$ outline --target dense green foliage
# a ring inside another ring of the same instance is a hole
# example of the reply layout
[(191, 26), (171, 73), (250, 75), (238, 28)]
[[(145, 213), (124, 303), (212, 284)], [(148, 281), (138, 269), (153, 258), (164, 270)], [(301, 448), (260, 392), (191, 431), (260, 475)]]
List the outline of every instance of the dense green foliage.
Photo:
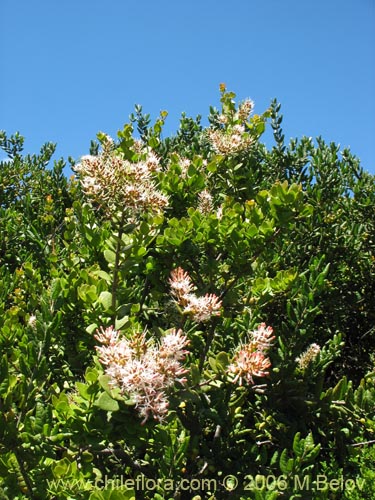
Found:
[[(162, 139), (165, 111), (153, 125), (139, 106), (114, 142), (104, 134), (98, 134), (99, 145), (92, 144), (91, 154), (73, 167), (77, 176), (65, 179), (62, 160), (48, 167), (55, 146), (47, 143), (37, 156), (22, 156), (23, 137), (0, 134), (0, 145), (9, 158), (0, 165), (0, 499), (205, 499), (238, 498), (345, 499), (374, 498), (375, 436), (375, 190), (374, 179), (348, 150), (305, 137), (285, 144), (281, 126), (280, 107), (275, 100), (263, 115), (251, 115), (251, 100), (236, 106), (235, 95), (221, 86), (221, 111), (210, 108), (209, 127), (183, 115), (176, 135)], [(177, 359), (185, 375), (162, 391), (169, 405), (158, 413), (156, 401), (148, 401), (150, 409), (140, 415), (143, 392), (132, 388), (124, 374), (128, 367), (124, 354), (119, 355), (123, 379), (116, 385), (104, 357), (98, 332), (110, 332), (111, 325), (120, 333), (114, 346), (136, 345), (143, 331), (146, 340), (138, 359), (141, 364), (149, 351), (159, 364), (150, 377), (158, 378), (163, 340), (180, 329), (188, 340), (185, 353)], [(255, 348), (258, 328), (272, 327), (274, 338)], [(190, 287), (187, 294), (174, 292), (177, 268)], [(266, 127), (273, 127), (274, 145), (270, 150), (260, 140)]]

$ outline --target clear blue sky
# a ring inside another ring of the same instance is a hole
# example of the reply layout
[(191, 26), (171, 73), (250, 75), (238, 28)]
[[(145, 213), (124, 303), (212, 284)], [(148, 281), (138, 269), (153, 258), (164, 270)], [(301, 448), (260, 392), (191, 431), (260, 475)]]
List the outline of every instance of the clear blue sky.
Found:
[(223, 82), (236, 93), (239, 101), (250, 96), (255, 102), (255, 112), (263, 113), (274, 96), (282, 103), (285, 138), (322, 135), (325, 140), (348, 146), (361, 160), (364, 168), (375, 174), (375, 0), (317, 0), (310, 2), (299, 0), (131, 0), (0, 0), (0, 128), (10, 133), (18, 131), (25, 136), (25, 152), (36, 153), (45, 141), (58, 143), (55, 158), (72, 156), (77, 159), (88, 152), (90, 141), (101, 130), (115, 136), (138, 102), (155, 119), (161, 109), (169, 112), (164, 136), (175, 132), (182, 110), (191, 116), (207, 116), (210, 105), (219, 106), (219, 84)]

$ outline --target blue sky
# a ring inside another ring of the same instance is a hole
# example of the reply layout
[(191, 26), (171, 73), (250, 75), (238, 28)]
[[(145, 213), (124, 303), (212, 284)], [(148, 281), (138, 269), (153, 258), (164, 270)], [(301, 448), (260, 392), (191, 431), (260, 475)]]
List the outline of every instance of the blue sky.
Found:
[(88, 152), (90, 141), (101, 130), (114, 136), (127, 120), (137, 103), (155, 119), (161, 109), (169, 111), (164, 136), (175, 133), (182, 110), (190, 116), (207, 116), (210, 105), (219, 106), (219, 83), (225, 82), (228, 89), (236, 92), (238, 101), (250, 96), (255, 102), (255, 113), (263, 113), (274, 96), (282, 103), (285, 138), (320, 135), (328, 142), (333, 141), (352, 150), (360, 159), (364, 168), (375, 174), (375, 0), (317, 0), (310, 2), (299, 0), (162, 0), (156, 1), (100, 0), (0, 0), (0, 128), (10, 133), (18, 131), (25, 136), (25, 152), (36, 153), (45, 141), (57, 142), (55, 158), (72, 156), (77, 159)]

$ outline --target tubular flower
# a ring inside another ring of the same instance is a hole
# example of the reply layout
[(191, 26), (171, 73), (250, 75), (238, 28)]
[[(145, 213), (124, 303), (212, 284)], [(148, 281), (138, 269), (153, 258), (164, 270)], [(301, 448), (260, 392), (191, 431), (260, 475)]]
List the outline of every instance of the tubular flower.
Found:
[(118, 337), (118, 332), (113, 328), (115, 327), (111, 326), (105, 329), (102, 326), (97, 332), (95, 336), (95, 337), (101, 344), (106, 345), (111, 345), (116, 344)]
[(112, 327), (98, 331), (95, 337), (102, 345), (96, 347), (100, 361), (105, 367), (105, 373), (110, 376), (112, 386), (120, 388), (122, 394), (125, 394), (133, 400), (139, 413), (143, 418), (142, 425), (151, 415), (160, 422), (164, 419), (168, 411), (168, 400), (167, 391), (177, 382), (181, 384), (187, 383), (184, 375), (188, 372), (182, 365), (187, 353), (185, 348), (189, 342), (181, 330), (172, 330), (163, 337), (159, 345), (146, 340), (145, 332), (136, 334), (131, 340), (124, 338), (119, 338), (118, 333)]
[(104, 149), (100, 155), (96, 156), (87, 155), (81, 158), (81, 162), (73, 168), (78, 173), (83, 190), (90, 199), (107, 210), (110, 214), (120, 210), (127, 209), (134, 215), (145, 211), (160, 212), (168, 203), (168, 199), (158, 190), (153, 177), (153, 173), (159, 170), (159, 159), (152, 150), (147, 150), (144, 155), (144, 160), (133, 163), (123, 158), (113, 147), (110, 137), (103, 145)]
[(171, 289), (171, 293), (176, 299), (179, 304), (183, 306), (187, 305), (187, 296), (190, 295), (194, 287), (190, 277), (187, 272), (179, 267), (171, 272), (171, 279), (170, 277), (169, 282)]
[(191, 291), (195, 288), (188, 273), (179, 267), (172, 271), (169, 283), (171, 288), (171, 292), (179, 306), (183, 307), (183, 314), (191, 315), (193, 319), (198, 322), (206, 322), (213, 316), (219, 316), (222, 303), (215, 294), (207, 294), (204, 296), (198, 297)]
[(296, 362), (298, 363), (299, 367), (302, 371), (306, 370), (310, 364), (314, 361), (319, 354), (321, 350), (320, 346), (316, 343), (312, 343), (305, 352), (300, 355), (300, 356), (296, 358)]
[(191, 315), (195, 321), (200, 322), (206, 322), (213, 316), (219, 316), (222, 303), (219, 299), (215, 294), (207, 294), (204, 296), (198, 297), (194, 294), (190, 294), (186, 297), (187, 301), (187, 305), (184, 309), (184, 314)]
[(182, 330), (173, 330), (172, 332), (164, 336), (161, 340), (159, 351), (160, 357), (163, 358), (173, 359), (179, 361), (183, 360), (188, 352), (184, 349), (189, 342), (186, 336), (182, 335)]
[(272, 346), (272, 342), (275, 338), (272, 327), (268, 326), (268, 328), (265, 323), (261, 323), (258, 327), (258, 329), (252, 332), (252, 341), (258, 351), (266, 351)]
[(233, 383), (238, 382), (241, 386), (245, 380), (248, 384), (254, 385), (254, 381), (253, 377), (264, 377), (270, 375), (268, 370), (271, 366), (270, 359), (265, 355), (271, 346), (271, 342), (275, 337), (272, 335), (273, 331), (271, 327), (266, 327), (265, 323), (260, 324), (258, 329), (251, 332), (249, 342), (241, 347), (235, 355), (232, 362), (228, 367), (228, 372), (234, 375)]

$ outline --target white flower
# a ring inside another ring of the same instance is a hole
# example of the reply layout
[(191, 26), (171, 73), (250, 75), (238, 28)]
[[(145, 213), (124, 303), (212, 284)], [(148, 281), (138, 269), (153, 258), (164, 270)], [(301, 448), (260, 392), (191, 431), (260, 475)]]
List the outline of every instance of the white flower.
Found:
[(203, 191), (199, 193), (198, 198), (198, 210), (203, 214), (208, 214), (212, 212), (213, 208), (213, 201), (212, 196), (207, 189), (204, 189)]
[(221, 220), (223, 215), (223, 209), (222, 205), (220, 206), (219, 206), (216, 212), (216, 215), (217, 219)]
[(174, 330), (162, 337), (161, 342), (160, 351), (160, 355), (163, 357), (173, 358), (179, 360), (184, 359), (187, 353), (188, 352), (184, 349), (189, 342), (187, 338), (183, 333), (181, 329), (177, 330)]
[(238, 115), (240, 121), (245, 122), (248, 118), (254, 107), (254, 102), (250, 99), (246, 99), (246, 100), (242, 102), (239, 106)]
[(187, 353), (185, 349), (189, 341), (181, 330), (174, 330), (166, 334), (162, 339), (160, 345), (156, 346), (152, 341), (146, 341), (146, 332), (134, 335), (132, 339), (120, 338), (112, 326), (106, 329), (101, 328), (94, 337), (104, 345), (97, 347), (100, 362), (105, 366), (105, 373), (110, 376), (112, 386), (116, 386), (134, 402), (139, 413), (143, 418), (142, 424), (152, 415), (160, 421), (166, 416), (168, 409), (167, 389), (178, 383), (184, 384), (187, 380), (183, 377), (187, 371), (181, 364)]
[(171, 292), (175, 297), (180, 304), (181, 305), (185, 305), (186, 301), (185, 297), (191, 293), (194, 288), (194, 286), (188, 273), (179, 267), (171, 271), (171, 278), (169, 279), (169, 283), (171, 288)]
[(319, 354), (321, 350), (320, 346), (316, 343), (312, 343), (307, 349), (307, 350), (298, 357), (296, 359), (297, 364), (298, 362), (299, 367), (302, 371), (306, 370), (310, 364), (314, 361)]
[(251, 333), (252, 340), (256, 345), (258, 350), (263, 351), (267, 350), (271, 346), (273, 341), (275, 337), (273, 334), (273, 329), (269, 326), (267, 327), (265, 323), (261, 323), (258, 327), (259, 328)]
[(249, 384), (253, 385), (254, 383), (253, 377), (264, 377), (269, 375), (268, 369), (271, 365), (270, 360), (262, 352), (254, 351), (251, 345), (246, 345), (236, 354), (231, 365), (229, 365), (228, 370), (229, 372), (234, 374), (235, 376), (233, 383), (239, 382), (240, 386), (245, 379)]
[(266, 355), (267, 350), (270, 348), (271, 344), (274, 339), (272, 327), (267, 327), (265, 323), (261, 323), (257, 330), (253, 330), (250, 334), (248, 343), (242, 345), (234, 357), (232, 362), (228, 368), (228, 372), (235, 375), (233, 382), (242, 385), (244, 380), (253, 386), (254, 382), (253, 377), (264, 377), (270, 375), (268, 370), (271, 366), (270, 360)]
[(200, 322), (206, 322), (213, 316), (219, 316), (222, 303), (219, 299), (215, 294), (207, 294), (204, 296), (198, 297), (194, 294), (190, 294), (186, 297), (187, 299), (187, 304), (184, 309), (184, 313), (192, 316), (195, 321)]
[(206, 322), (213, 316), (219, 316), (222, 303), (215, 294), (207, 294), (204, 296), (199, 297), (192, 293), (194, 286), (188, 273), (179, 267), (171, 272), (171, 277), (169, 281), (171, 288), (171, 294), (175, 297), (177, 302), (183, 308), (183, 313), (192, 316), (193, 319), (198, 322)]
[(245, 133), (243, 125), (236, 125), (232, 128), (223, 129), (208, 129), (208, 138), (215, 152), (224, 155), (229, 155), (241, 152), (246, 151), (252, 146), (254, 139), (250, 135)]
[(31, 328), (35, 329), (36, 327), (36, 323), (37, 319), (35, 315), (30, 315), (28, 322), (28, 324)]
[(154, 152), (150, 150), (146, 152), (145, 161), (131, 162), (125, 158), (113, 148), (113, 142), (109, 137), (103, 145), (103, 152), (97, 156), (88, 155), (81, 158), (81, 162), (73, 168), (79, 176), (83, 190), (90, 199), (106, 209), (110, 214), (126, 208), (133, 213), (129, 217), (146, 211), (157, 213), (163, 210), (168, 203), (168, 198), (158, 190), (154, 174), (159, 168), (159, 160)]

